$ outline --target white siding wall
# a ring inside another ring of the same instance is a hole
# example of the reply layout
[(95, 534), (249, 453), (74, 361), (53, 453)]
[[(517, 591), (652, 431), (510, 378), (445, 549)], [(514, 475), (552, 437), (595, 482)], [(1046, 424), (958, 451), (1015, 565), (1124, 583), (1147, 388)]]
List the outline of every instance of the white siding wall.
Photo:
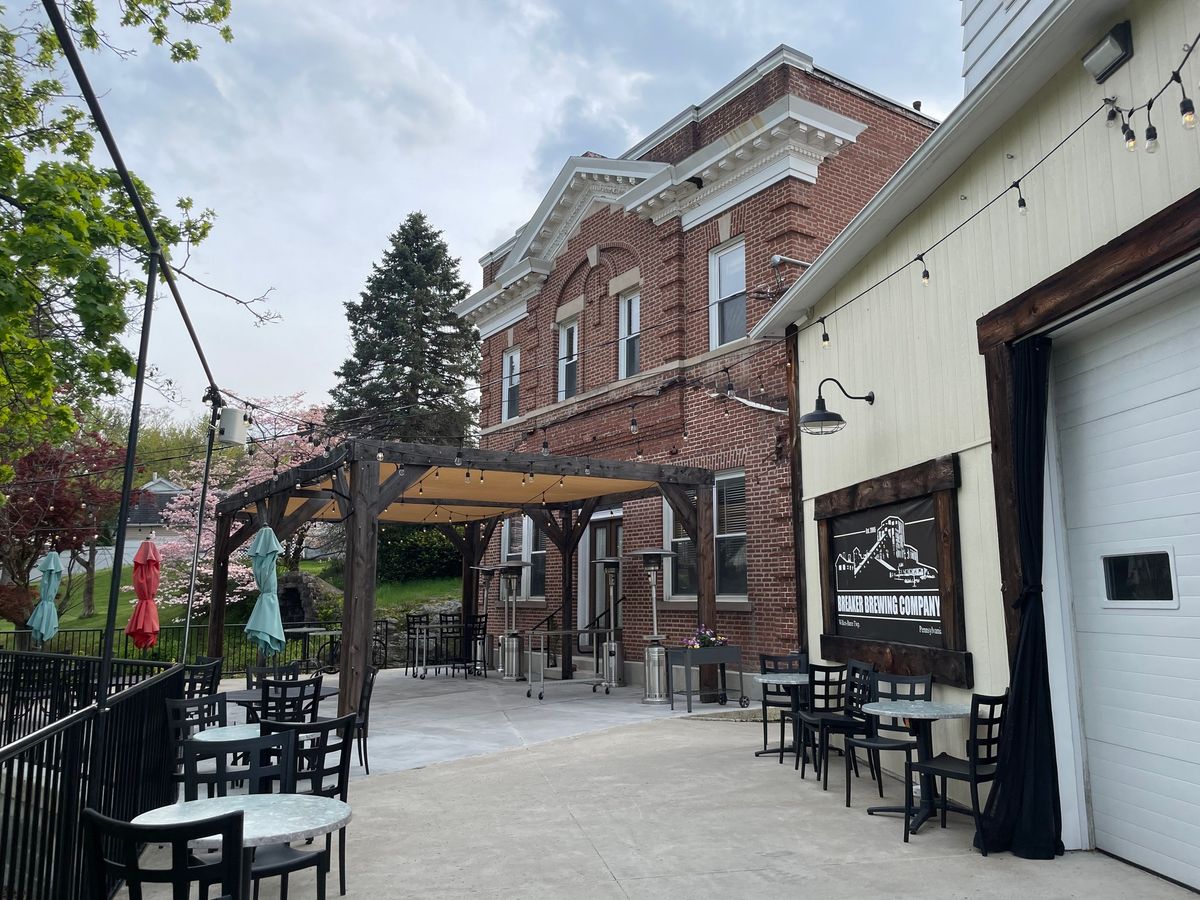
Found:
[(963, 60), (964, 93), (968, 93), (1016, 43), (1042, 13), (1050, 7), (1054, 0), (962, 0)]
[[(876, 392), (873, 408), (826, 391), (829, 407), (845, 415), (848, 425), (840, 434), (803, 438), (805, 511), (807, 523), (809, 626), (812, 653), (819, 653), (821, 606), (812, 497), (953, 451), (960, 453), (964, 485), (959, 495), (968, 649), (973, 653), (977, 691), (1002, 691), (1008, 680), (1001, 601), (983, 358), (977, 352), (976, 319), (1200, 186), (1200, 129), (1186, 133), (1178, 123), (1176, 94), (1167, 91), (1157, 123), (1162, 144), (1159, 154), (1129, 153), (1100, 115), (1022, 184), (1030, 214), (1019, 217), (1014, 196), (997, 204), (928, 256), (931, 284), (921, 285), (919, 264), (827, 320), (832, 346), (821, 349), (819, 328), (801, 331), (799, 379), (801, 405), (809, 409), (821, 377), (837, 376), (852, 393)], [(1035, 162), (1100, 103), (1106, 91), (1141, 102), (1162, 84), (1179, 58), (1181, 41), (1200, 30), (1200, 5), (1148, 0), (1130, 5), (1137, 56), (1100, 89), (1073, 58), (1015, 118), (1002, 124), (970, 160), (815, 307), (817, 316), (842, 303), (946, 234)], [(934, 732), (959, 752), (963, 735), (941, 725)], [(1185, 80), (1194, 87), (1200, 67), (1192, 62)]]

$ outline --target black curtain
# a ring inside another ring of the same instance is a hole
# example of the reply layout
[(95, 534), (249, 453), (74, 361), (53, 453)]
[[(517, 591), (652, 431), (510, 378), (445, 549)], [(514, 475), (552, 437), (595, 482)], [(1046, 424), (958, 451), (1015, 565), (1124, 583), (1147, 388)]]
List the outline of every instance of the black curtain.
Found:
[(1042, 595), (1044, 469), (1051, 341), (1042, 336), (1017, 343), (1012, 349), (1013, 395), (1013, 462), (1022, 580), (1020, 595), (1015, 603), (1021, 613), (1016, 652), (1012, 665), (1009, 704), (1001, 737), (997, 774), (985, 808), (981, 833), (975, 836), (976, 845), (985, 844), (989, 852), (1007, 850), (1023, 858), (1050, 859), (1062, 853), (1061, 816), (1047, 659), (1045, 622)]

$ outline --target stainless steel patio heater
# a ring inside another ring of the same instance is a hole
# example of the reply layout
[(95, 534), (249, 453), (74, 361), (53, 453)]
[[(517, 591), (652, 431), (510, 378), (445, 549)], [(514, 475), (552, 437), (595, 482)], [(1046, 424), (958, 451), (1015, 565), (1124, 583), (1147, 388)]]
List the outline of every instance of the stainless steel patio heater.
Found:
[[(493, 656), (490, 635), (482, 631), (476, 637), (476, 644), (474, 657), (485, 670), (493, 667)], [(486, 616), (489, 606), (489, 600), (490, 588), (493, 580), (500, 570), (499, 566), (475, 566), (471, 568), (480, 573), (483, 583), (482, 614)], [(480, 609), (477, 605), (475, 616), (478, 620), (480, 616)]]
[(670, 698), (667, 691), (667, 653), (663, 643), (665, 636), (659, 633), (657, 618), (657, 582), (659, 573), (663, 570), (665, 558), (677, 556), (675, 552), (660, 548), (647, 548), (630, 552), (629, 556), (641, 559), (650, 584), (652, 620), (652, 633), (644, 637), (647, 642), (644, 652), (644, 693), (642, 703), (647, 704), (669, 703)]
[(521, 637), (517, 631), (516, 618), (516, 602), (524, 569), (530, 566), (530, 562), (520, 561), (510, 561), (501, 565), (506, 602), (504, 607), (505, 617), (504, 629), (500, 644), (500, 673), (503, 681), (518, 681), (524, 679), (524, 660)]
[(603, 683), (607, 693), (610, 688), (623, 686), (623, 650), (617, 638), (616, 626), (617, 596), (619, 588), (619, 576), (621, 560), (617, 557), (603, 557), (594, 560), (593, 564), (603, 568), (607, 610), (607, 633), (601, 647), (601, 659)]

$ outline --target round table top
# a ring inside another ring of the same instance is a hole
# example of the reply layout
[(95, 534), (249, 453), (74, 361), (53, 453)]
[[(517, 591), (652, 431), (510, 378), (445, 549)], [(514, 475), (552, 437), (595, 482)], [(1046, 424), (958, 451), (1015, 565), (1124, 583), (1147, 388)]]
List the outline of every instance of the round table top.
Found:
[(948, 703), (939, 703), (917, 700), (881, 700), (862, 705), (862, 711), (875, 716), (926, 720), (965, 718), (970, 717), (971, 709), (970, 704)]
[[(292, 794), (241, 794), (187, 801), (150, 810), (133, 819), (133, 825), (166, 825), (190, 822), (236, 811), (243, 811), (243, 846), (252, 847), (302, 840), (336, 831), (351, 821), (352, 811), (348, 804), (332, 798)], [(219, 837), (197, 839), (193, 844), (198, 847), (219, 847)]]
[[(245, 703), (258, 703), (262, 700), (261, 689), (243, 690), (225, 691), (227, 702), (240, 704)], [(336, 684), (327, 684), (323, 683), (320, 690), (320, 698), (324, 699), (338, 694), (338, 688)]]
[(753, 680), (758, 683), (763, 684), (786, 685), (808, 685), (811, 677), (806, 673), (773, 672), (753, 675)]
[(251, 739), (259, 737), (261, 733), (259, 725), (255, 724), (239, 724), (208, 728), (191, 735), (188, 740), (201, 743)]

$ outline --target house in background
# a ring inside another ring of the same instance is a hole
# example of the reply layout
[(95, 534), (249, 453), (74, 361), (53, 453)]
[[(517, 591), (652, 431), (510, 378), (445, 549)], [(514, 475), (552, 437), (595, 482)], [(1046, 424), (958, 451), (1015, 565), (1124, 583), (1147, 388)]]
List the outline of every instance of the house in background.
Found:
[[(711, 501), (715, 572), (698, 572), (695, 543), (662, 500), (634, 500), (594, 511), (567, 582), (575, 599), (564, 609), (561, 556), (529, 518), (510, 518), (498, 531), (487, 558), (530, 562), (521, 585), (518, 626), (523, 630), (554, 615), (558, 627), (593, 623), (604, 608), (603, 582), (592, 561), (649, 546), (676, 552), (659, 591), (659, 628), (675, 646), (702, 621), (740, 645), (753, 671), (760, 652), (784, 652), (802, 640), (797, 602), (791, 493), (792, 430), (787, 414), (789, 360), (784, 342), (749, 337), (781, 288), (817, 256), (932, 131), (932, 119), (816, 66), (811, 57), (782, 45), (698, 105), (689, 107), (616, 159), (589, 153), (568, 159), (531, 217), (512, 237), (483, 258), (483, 286), (456, 310), (479, 328), (482, 340), (481, 447), (697, 466), (716, 471)], [(623, 642), (628, 678), (639, 681), (644, 636), (650, 633), (649, 587), (639, 564), (625, 564), (621, 576)], [(552, 479), (539, 476), (528, 485), (529, 499), (553, 495)], [(492, 615), (489, 628), (498, 633), (500, 616)]]
[[(1051, 740), (1046, 765), (1057, 770), (1064, 846), (1100, 849), (1190, 886), (1200, 888), (1200, 712), (1196, 676), (1200, 668), (1200, 231), (1200, 138), (1190, 100), (1200, 79), (1200, 54), (1194, 53), (1170, 81), (1200, 29), (1200, 6), (1163, 0), (963, 0), (966, 98), (753, 330), (753, 337), (788, 336), (794, 347), (800, 413), (819, 395), (846, 424), (800, 440), (804, 539), (796, 548), (807, 575), (809, 651), (817, 659), (867, 658), (889, 671), (933, 671), (938, 697), (963, 701), (972, 690), (1000, 695), (1010, 683), (1010, 654), (1022, 629), (1037, 635), (1036, 613), (1018, 614), (1018, 601), (1044, 611), (1049, 713), (1034, 740)], [(906, 522), (906, 541), (939, 568), (936, 591), (875, 587), (857, 600), (837, 583), (837, 560), (859, 534), (894, 516)], [(1124, 137), (1105, 97), (1128, 111), (1164, 89), (1149, 116), (1141, 108)], [(967, 729), (946, 722), (935, 731), (943, 750), (961, 754)], [(874, 392), (873, 405), (846, 398), (827, 378), (837, 378), (853, 396)], [(1147, 146), (1148, 125), (1157, 127), (1156, 147)], [(1011, 677), (1027, 679), (1034, 666), (1023, 665)]]
[(152, 478), (135, 491), (127, 522), (127, 548), (131, 547), (134, 553), (141, 541), (153, 534), (158, 541), (180, 537), (178, 533), (169, 529), (163, 515), (165, 509), (185, 488), (176, 484), (154, 472)]

